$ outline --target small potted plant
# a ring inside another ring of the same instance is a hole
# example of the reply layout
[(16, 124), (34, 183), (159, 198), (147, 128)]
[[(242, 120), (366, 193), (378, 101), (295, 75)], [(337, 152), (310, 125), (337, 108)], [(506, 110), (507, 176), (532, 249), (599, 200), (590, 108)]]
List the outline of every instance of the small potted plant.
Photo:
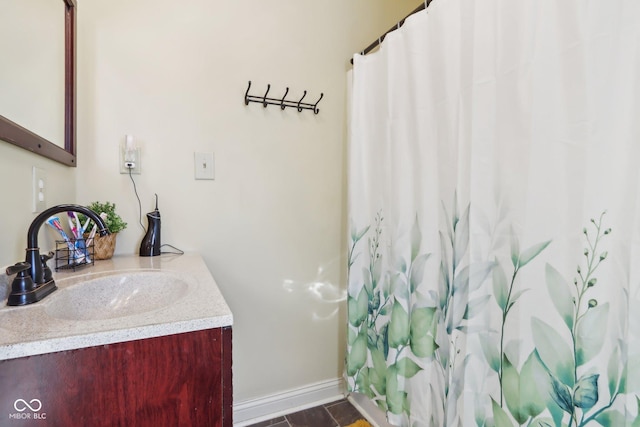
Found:
[[(115, 212), (116, 204), (108, 202), (101, 202), (95, 201), (86, 206), (103, 218), (106, 226), (110, 233), (108, 236), (101, 236), (97, 232), (93, 238), (94, 252), (94, 259), (99, 260), (110, 259), (115, 251), (116, 239), (117, 233), (123, 230), (127, 227), (127, 223)], [(91, 229), (85, 231), (85, 237), (88, 240)], [(81, 220), (83, 225), (87, 218), (82, 215)]]

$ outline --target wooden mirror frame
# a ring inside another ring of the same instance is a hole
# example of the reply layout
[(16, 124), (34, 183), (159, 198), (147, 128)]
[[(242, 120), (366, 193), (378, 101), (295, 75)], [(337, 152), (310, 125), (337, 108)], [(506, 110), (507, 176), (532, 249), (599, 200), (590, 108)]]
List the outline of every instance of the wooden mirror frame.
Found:
[(50, 159), (68, 166), (77, 166), (76, 157), (76, 0), (62, 0), (65, 6), (65, 73), (64, 140), (64, 148), (57, 145), (0, 115), (0, 139)]

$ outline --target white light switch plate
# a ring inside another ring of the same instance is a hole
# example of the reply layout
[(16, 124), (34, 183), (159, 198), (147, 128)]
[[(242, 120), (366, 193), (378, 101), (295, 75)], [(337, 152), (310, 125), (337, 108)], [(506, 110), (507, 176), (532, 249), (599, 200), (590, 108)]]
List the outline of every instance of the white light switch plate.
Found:
[(195, 152), (194, 155), (195, 177), (196, 180), (215, 180), (215, 174), (214, 153), (203, 153)]

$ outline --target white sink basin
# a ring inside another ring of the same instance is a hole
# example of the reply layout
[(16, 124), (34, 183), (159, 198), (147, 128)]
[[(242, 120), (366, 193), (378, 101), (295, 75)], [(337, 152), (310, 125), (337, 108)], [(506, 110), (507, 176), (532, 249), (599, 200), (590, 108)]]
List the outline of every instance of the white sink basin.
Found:
[(178, 275), (166, 272), (155, 271), (133, 272), (121, 272), (87, 280), (61, 288), (49, 296), (44, 305), (46, 314), (55, 318), (69, 320), (96, 320), (120, 318), (155, 311), (171, 305), (186, 295), (189, 288), (189, 282)]

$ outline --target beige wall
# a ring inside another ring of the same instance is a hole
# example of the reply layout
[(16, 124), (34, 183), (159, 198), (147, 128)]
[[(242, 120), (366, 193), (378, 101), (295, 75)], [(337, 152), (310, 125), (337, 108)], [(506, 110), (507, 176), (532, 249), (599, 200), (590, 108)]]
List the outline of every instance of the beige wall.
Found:
[[(153, 193), (158, 193), (162, 218), (162, 242), (202, 254), (234, 313), (234, 389), (236, 402), (341, 377), (344, 347), (344, 245), (346, 208), (345, 155), (345, 75), (351, 53), (362, 48), (416, 6), (416, 0), (326, 0), (228, 1), (194, 0), (180, 2), (165, 0), (80, 0), (78, 6), (78, 136), (80, 145), (77, 171), (47, 164), (51, 184), (65, 189), (68, 200), (84, 204), (96, 200), (113, 200), (129, 226), (118, 238), (117, 253), (136, 253), (143, 232), (138, 223), (138, 205), (129, 176), (119, 174), (118, 147), (127, 133), (133, 134), (142, 151), (142, 175), (134, 175), (144, 214), (153, 208)], [(290, 98), (299, 97), (306, 88), (308, 100), (314, 100), (324, 91), (320, 114), (242, 103), (248, 80), (252, 80), (251, 94), (263, 94), (268, 82), (273, 86), (269, 95), (280, 96), (288, 85)], [(3, 144), (0, 148), (2, 163), (11, 163), (10, 170), (0, 172), (4, 188), (31, 173), (30, 165), (41, 161)], [(1, 261), (12, 262), (23, 245), (29, 218), (8, 218), (7, 202), (1, 223), (10, 244), (0, 252)], [(195, 152), (215, 152), (216, 180), (195, 181), (193, 156)], [(27, 211), (21, 192), (30, 190), (30, 185), (6, 188), (19, 202), (11, 211)]]
[[(75, 169), (67, 167), (0, 140), (0, 190), (3, 198), (0, 204), (0, 233), (2, 244), (0, 244), (0, 267), (8, 266), (25, 259), (25, 250), (27, 246), (27, 231), (30, 224), (37, 214), (32, 213), (32, 170), (34, 166), (46, 171), (46, 196), (47, 206), (63, 203), (73, 202), (76, 198)], [(40, 238), (39, 242), (43, 248), (51, 249), (53, 235), (45, 231), (40, 233)]]

